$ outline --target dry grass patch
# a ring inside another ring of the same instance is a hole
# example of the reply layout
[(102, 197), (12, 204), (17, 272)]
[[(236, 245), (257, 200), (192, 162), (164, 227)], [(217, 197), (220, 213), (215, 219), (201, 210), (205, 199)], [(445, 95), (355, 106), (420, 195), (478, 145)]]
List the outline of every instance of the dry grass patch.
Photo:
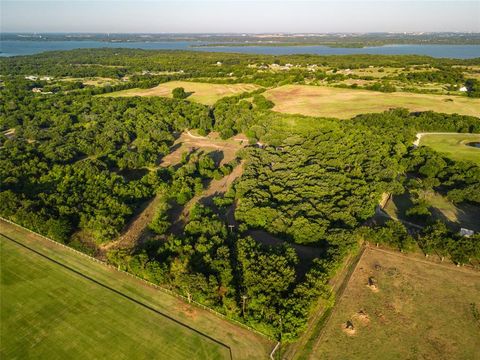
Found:
[(480, 99), (473, 99), (461, 96), (453, 96), (396, 92), (397, 93), (386, 93), (364, 90), (302, 85), (288, 85), (265, 91), (265, 96), (275, 103), (274, 111), (292, 114), (301, 114), (311, 116), (331, 117), (343, 119), (347, 119), (357, 115), (367, 113), (382, 112), (391, 108), (406, 108), (412, 111), (426, 111), (430, 110), (445, 113), (456, 113), (475, 116), (480, 116)]
[[(343, 296), (338, 302), (330, 319), (325, 326), (325, 330), (311, 356), (312, 359), (473, 359), (478, 358), (480, 322), (475, 311), (480, 305), (480, 272), (451, 265), (430, 263), (413, 256), (372, 248), (367, 248), (348, 284)], [(365, 286), (373, 276), (377, 282), (381, 291), (373, 292)]]
[(160, 166), (165, 167), (178, 164), (181, 160), (183, 153), (187, 152), (189, 153), (196, 150), (201, 150), (207, 153), (214, 151), (218, 152), (220, 158), (220, 166), (236, 158), (236, 152), (248, 144), (248, 139), (242, 134), (237, 135), (232, 138), (226, 140), (222, 140), (217, 132), (212, 132), (205, 136), (200, 136), (190, 131), (188, 132), (184, 132), (177, 138), (172, 147), (172, 151), (167, 155), (163, 157)]
[(170, 81), (172, 82), (163, 83), (153, 88), (147, 89), (131, 89), (105, 94), (102, 96), (122, 97), (127, 96), (153, 96), (172, 97), (172, 90), (179, 87), (183, 87), (187, 93), (191, 93), (191, 95), (186, 99), (207, 105), (213, 105), (218, 100), (223, 97), (235, 95), (244, 92), (249, 92), (258, 89), (259, 86), (252, 84), (221, 84), (205, 83), (181, 81)]

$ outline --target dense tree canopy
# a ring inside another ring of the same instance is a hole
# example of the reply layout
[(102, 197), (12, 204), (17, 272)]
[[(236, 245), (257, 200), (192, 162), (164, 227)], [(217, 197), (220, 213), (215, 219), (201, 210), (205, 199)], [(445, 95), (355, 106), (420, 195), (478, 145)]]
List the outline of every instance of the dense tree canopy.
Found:
[[(384, 244), (406, 252), (419, 248), (427, 255), (435, 253), (458, 264), (479, 263), (479, 236), (461, 237), (442, 223), (430, 221), (430, 209), (416, 194), (425, 189), (439, 192), (455, 203), (480, 206), (480, 166), (470, 162), (455, 162), (426, 147), (415, 148), (412, 144), (417, 132), (480, 132), (479, 118), (430, 112), (414, 113), (398, 109), (379, 114), (365, 114), (343, 121), (280, 114), (270, 111), (274, 104), (262, 95), (263, 89), (223, 98), (210, 107), (187, 101), (184, 89), (174, 89), (174, 99), (155, 97), (105, 97), (93, 95), (124, 88), (150, 87), (175, 78), (227, 83), (248, 82), (268, 86), (322, 80), (344, 80), (339, 70), (374, 66), (420, 66), (430, 62), (441, 70), (416, 71), (403, 77), (401, 81), (436, 81), (445, 83), (466, 81), (471, 97), (479, 86), (451, 67), (478, 64), (478, 60), (454, 60), (419, 57), (334, 56), (328, 57), (301, 55), (280, 57), (253, 55), (166, 52), (120, 49), (103, 49), (48, 53), (29, 57), (1, 59), (0, 115), (0, 215), (71, 246), (93, 253), (104, 243), (115, 239), (146, 202), (156, 197), (155, 210), (143, 243), (131, 249), (117, 249), (107, 253), (108, 262), (206, 305), (275, 337), (293, 341), (301, 333), (318, 298), (333, 299), (329, 281), (346, 257), (363, 241)], [(250, 144), (231, 161), (222, 163), (212, 154), (196, 148), (184, 153), (182, 160), (168, 167), (160, 166), (163, 157), (171, 152), (175, 140), (185, 129), (197, 129), (202, 135), (216, 130), (224, 140), (243, 132)], [(415, 233), (398, 221), (389, 221), (381, 225), (371, 225), (378, 204), (383, 193), (398, 194), (411, 193), (415, 202), (407, 216), (426, 219), (424, 229)], [(213, 179), (220, 180), (243, 163), (243, 174), (225, 194), (216, 194), (191, 206)], [(85, 78), (92, 76), (116, 79), (115, 86), (92, 87), (81, 81), (26, 79), (30, 75)], [(375, 90), (394, 91), (394, 76), (370, 86)], [(260, 230), (283, 245), (265, 245), (254, 233)], [(298, 251), (299, 244), (320, 254), (307, 262)], [(262, 71), (272, 64), (290, 67), (288, 71)], [(309, 71), (309, 65), (335, 67), (334, 71)]]

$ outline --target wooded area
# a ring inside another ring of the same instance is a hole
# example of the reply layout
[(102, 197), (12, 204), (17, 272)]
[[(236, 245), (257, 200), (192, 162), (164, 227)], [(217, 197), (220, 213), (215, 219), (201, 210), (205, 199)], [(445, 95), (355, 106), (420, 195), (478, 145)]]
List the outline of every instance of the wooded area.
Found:
[[(463, 237), (443, 223), (429, 222), (429, 209), (419, 198), (410, 212), (413, 219), (422, 217), (428, 226), (414, 233), (399, 221), (377, 222), (373, 221), (382, 193), (399, 194), (429, 189), (445, 195), (453, 202), (480, 206), (480, 166), (471, 162), (456, 162), (426, 147), (413, 147), (416, 133), (431, 131), (480, 133), (480, 120), (474, 117), (427, 112), (414, 114), (400, 108), (378, 114), (364, 114), (345, 121), (280, 114), (271, 111), (273, 104), (262, 95), (263, 89), (220, 99), (212, 107), (189, 102), (178, 89), (173, 99), (157, 97), (97, 97), (92, 95), (115, 90), (110, 86), (62, 88), (54, 94), (39, 94), (31, 91), (44, 83), (24, 78), (33, 73), (76, 77), (99, 76), (130, 79), (114, 88), (150, 87), (172, 79), (194, 79), (208, 77), (209, 81), (248, 82), (265, 86), (306, 81), (304, 76), (321, 76), (300, 69), (287, 72), (258, 72), (247, 65), (251, 63), (325, 63), (333, 66), (355, 68), (366, 64), (405, 65), (428, 63), (445, 66), (476, 64), (478, 60), (441, 60), (412, 56), (382, 56), (335, 57), (297, 56), (273, 57), (253, 55), (181, 53), (125, 50), (79, 50), (0, 60), (2, 74), (0, 112), (1, 145), (0, 152), (0, 215), (33, 230), (88, 253), (95, 254), (99, 246), (115, 239), (145, 201), (161, 194), (155, 217), (149, 226), (152, 236), (134, 249), (113, 249), (107, 254), (108, 262), (150, 281), (165, 286), (279, 339), (294, 340), (304, 329), (310, 312), (319, 297), (331, 298), (328, 282), (346, 257), (363, 241), (389, 244), (405, 252), (419, 246), (425, 254), (437, 253), (459, 264), (478, 264), (480, 257), (479, 235)], [(185, 153), (180, 163), (165, 168), (159, 165), (181, 132), (195, 128), (202, 135), (216, 130), (224, 140), (243, 132), (251, 144), (237, 154), (238, 158), (223, 165), (212, 154), (196, 151)], [(172, 213), (204, 190), (211, 179), (221, 179), (239, 165), (239, 158), (246, 160), (243, 174), (225, 194), (216, 194), (210, 203), (198, 203), (192, 209), (180, 233), (172, 231)], [(306, 265), (291, 243), (322, 249), (323, 256)], [(255, 230), (263, 230), (283, 242), (282, 246), (267, 246), (250, 234)], [(169, 75), (137, 75), (147, 66), (150, 71), (175, 72)], [(226, 219), (227, 212), (233, 212), (234, 219)], [(443, 82), (442, 73), (434, 76)], [(429, 77), (424, 72), (416, 77)]]

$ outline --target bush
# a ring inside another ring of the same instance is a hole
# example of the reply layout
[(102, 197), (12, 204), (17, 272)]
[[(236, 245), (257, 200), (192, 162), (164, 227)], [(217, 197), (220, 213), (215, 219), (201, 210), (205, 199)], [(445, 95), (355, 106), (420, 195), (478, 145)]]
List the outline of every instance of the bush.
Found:
[(188, 95), (185, 91), (183, 87), (179, 87), (172, 90), (172, 95), (174, 99), (184, 99), (189, 96)]

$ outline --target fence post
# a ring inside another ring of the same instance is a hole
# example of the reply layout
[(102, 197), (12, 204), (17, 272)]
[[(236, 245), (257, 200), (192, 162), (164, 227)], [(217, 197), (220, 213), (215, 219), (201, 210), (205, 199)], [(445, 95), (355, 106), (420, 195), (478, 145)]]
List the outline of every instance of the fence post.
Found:
[[(12, 221), (4, 218), (0, 216), (0, 220), (4, 221), (25, 230), (42, 238), (58, 246), (59, 245), (75, 253), (82, 255), (89, 259), (115, 271), (123, 273), (143, 282), (147, 285), (167, 294), (181, 299), (184, 301), (189, 301), (186, 297), (162, 286), (157, 284), (155, 284), (140, 277), (124, 270), (118, 269), (107, 263), (106, 261), (100, 260), (56, 241)], [(274, 340), (272, 337), (234, 319), (229, 318), (225, 315), (203, 304), (199, 303), (194, 300), (190, 300), (194, 305), (210, 312), (217, 316), (222, 318), (234, 324), (242, 327), (257, 334), (267, 338), (267, 339)]]

